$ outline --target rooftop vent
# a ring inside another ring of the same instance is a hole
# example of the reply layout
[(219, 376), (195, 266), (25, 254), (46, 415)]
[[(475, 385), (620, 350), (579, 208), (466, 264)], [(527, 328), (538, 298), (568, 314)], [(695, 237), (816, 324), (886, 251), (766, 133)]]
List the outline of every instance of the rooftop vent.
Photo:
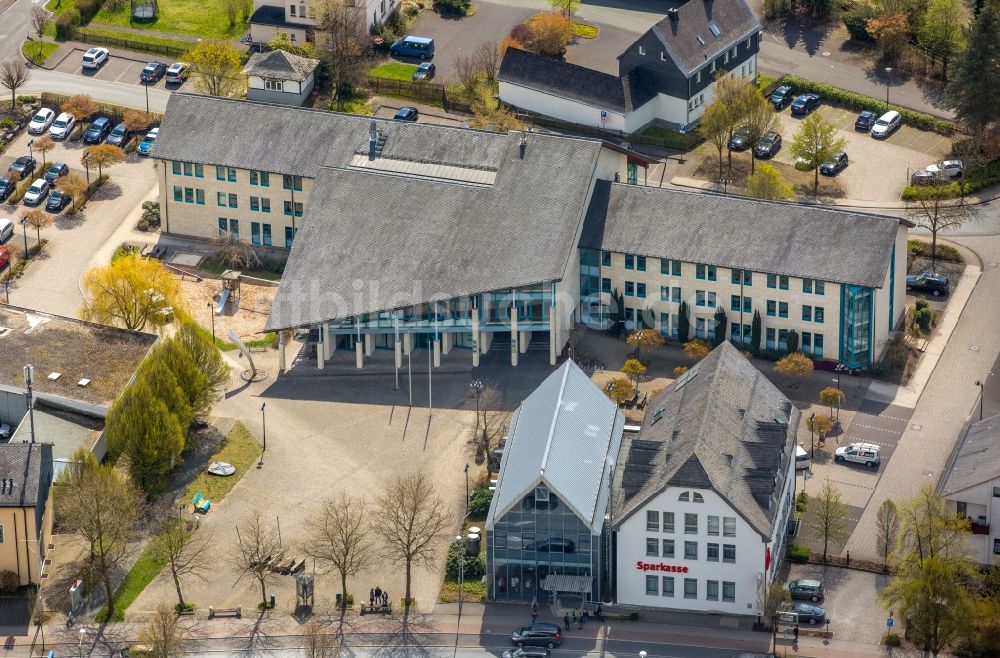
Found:
[(91, 383), (91, 379), (83, 378), (78, 381), (77, 385), (81, 387), (87, 387)]
[(713, 22), (709, 24), (709, 29), (713, 36), (717, 38), (721, 35), (721, 31), (717, 24)]
[(57, 380), (61, 377), (61, 373), (59, 372), (54, 372), (56, 371), (52, 372), (48, 375), (48, 380), (52, 381), (56, 381)]
[(696, 33), (695, 37), (701, 46), (704, 47), (706, 46), (706, 42), (702, 36), (697, 34)]
[(667, 10), (667, 14), (670, 21), (676, 23), (679, 19), (679, 14), (677, 8), (671, 8)]
[(13, 494), (14, 484), (14, 479), (3, 478), (0, 482), (0, 494), (6, 495), (9, 494)]

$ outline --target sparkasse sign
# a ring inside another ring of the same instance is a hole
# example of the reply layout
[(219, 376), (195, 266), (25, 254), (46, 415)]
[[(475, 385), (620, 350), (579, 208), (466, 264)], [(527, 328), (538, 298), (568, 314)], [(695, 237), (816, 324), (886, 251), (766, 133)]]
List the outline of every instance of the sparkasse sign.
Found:
[(653, 571), (675, 573), (688, 573), (688, 567), (686, 566), (671, 565), (659, 563), (647, 563), (639, 560), (636, 564), (636, 569), (644, 572)]

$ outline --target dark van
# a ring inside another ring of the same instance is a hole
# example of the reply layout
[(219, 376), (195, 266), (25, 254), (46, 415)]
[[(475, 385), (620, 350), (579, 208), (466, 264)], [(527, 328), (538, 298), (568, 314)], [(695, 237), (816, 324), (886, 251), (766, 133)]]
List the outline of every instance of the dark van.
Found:
[(395, 41), (390, 48), (390, 54), (394, 56), (400, 56), (415, 57), (422, 60), (433, 58), (435, 49), (434, 43), (433, 39), (413, 36), (407, 36)]
[(536, 623), (529, 627), (523, 627), (513, 632), (511, 638), (513, 644), (519, 647), (526, 646), (543, 646), (550, 649), (560, 646), (562, 643), (562, 634), (559, 626), (553, 624), (541, 623)]

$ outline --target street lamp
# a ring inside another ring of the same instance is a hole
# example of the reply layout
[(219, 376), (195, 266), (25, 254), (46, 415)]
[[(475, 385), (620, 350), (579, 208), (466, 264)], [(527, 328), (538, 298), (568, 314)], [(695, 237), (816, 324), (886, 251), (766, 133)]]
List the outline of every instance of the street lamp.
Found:
[(33, 380), (33, 366), (29, 364), (23, 367), (23, 375), (27, 390), (27, 404), (29, 416), (31, 440), (31, 444), (35, 442), (35, 434), (33, 418), (33, 394), (32, 390)]
[(470, 503), (469, 486), (469, 476), (468, 478), (469, 465), (467, 462), (464, 467), (465, 480), (466, 488), (466, 501), (467, 510), (468, 512), (469, 501)]
[(466, 550), (463, 541), (462, 535), (456, 535), (455, 540), (460, 543), (462, 551), (460, 564), (459, 581), (458, 619), (458, 623), (456, 627), (456, 648), (460, 629), (463, 602), (464, 580), (464, 564), (466, 556)]
[(258, 464), (258, 468), (262, 468), (263, 464), (263, 458), (266, 451), (266, 402), (264, 402), (261, 407), (262, 419), (262, 429), (263, 447), (260, 459)]
[(889, 88), (890, 76), (892, 72), (892, 67), (885, 67), (886, 79), (886, 109), (888, 112), (889, 106)]
[(814, 460), (815, 458), (815, 451), (814, 428), (814, 423), (815, 413), (813, 412), (810, 417), (809, 421), (809, 425), (811, 441), (811, 459)]
[(145, 93), (146, 109), (146, 113), (149, 114), (149, 92), (148, 94), (149, 86), (147, 82), (145, 85), (144, 83)]
[[(846, 395), (841, 387), (841, 374), (851, 370), (839, 361), (834, 369), (837, 376), (836, 380), (837, 384), (837, 389), (843, 393), (846, 400)], [(836, 420), (839, 425), (839, 413), (841, 404), (838, 400)]]
[(87, 628), (79, 628), (79, 635), (78, 652), (80, 657), (82, 658), (83, 654), (82, 653), (82, 643), (87, 634)]
[(985, 393), (985, 389), (984, 382), (977, 380), (974, 384), (980, 388), (980, 399), (979, 420), (982, 421), (983, 419), (983, 406)]
[(216, 339), (215, 329), (214, 322), (214, 304), (210, 301), (206, 303), (209, 311), (211, 321), (211, 325), (213, 341), (213, 346), (215, 345)]
[(32, 147), (34, 140), (32, 139), (27, 142), (27, 147), (29, 151), (29, 161), (33, 161), (33, 152)]
[(485, 387), (484, 381), (477, 379), (470, 382), (471, 395), (474, 396), (476, 403), (476, 429), (478, 432), (479, 420), (479, 399)]
[(26, 260), (29, 256), (27, 239), (26, 235), (27, 217), (23, 217), (20, 219), (20, 223), (22, 226), (23, 231), (24, 247), (24, 256)]
[(87, 197), (89, 201), (90, 187), (89, 166), (90, 152), (85, 152), (82, 157), (82, 160), (85, 166), (87, 183), (88, 187), (87, 192)]

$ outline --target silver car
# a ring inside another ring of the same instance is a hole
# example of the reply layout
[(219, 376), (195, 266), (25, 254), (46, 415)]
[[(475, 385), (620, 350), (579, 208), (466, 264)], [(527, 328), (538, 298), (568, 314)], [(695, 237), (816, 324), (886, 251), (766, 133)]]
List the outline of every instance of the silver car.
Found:
[(954, 159), (952, 160), (943, 160), (929, 166), (925, 169), (941, 176), (954, 179), (963, 175), (964, 171), (963, 161)]
[(835, 461), (840, 462), (850, 462), (863, 464), (869, 467), (878, 467), (880, 461), (879, 446), (875, 444), (863, 443), (852, 443), (847, 445), (840, 447), (835, 450)]
[(51, 184), (43, 178), (39, 178), (34, 181), (25, 194), (23, 200), (25, 205), (39, 205), (45, 198), (49, 192)]

